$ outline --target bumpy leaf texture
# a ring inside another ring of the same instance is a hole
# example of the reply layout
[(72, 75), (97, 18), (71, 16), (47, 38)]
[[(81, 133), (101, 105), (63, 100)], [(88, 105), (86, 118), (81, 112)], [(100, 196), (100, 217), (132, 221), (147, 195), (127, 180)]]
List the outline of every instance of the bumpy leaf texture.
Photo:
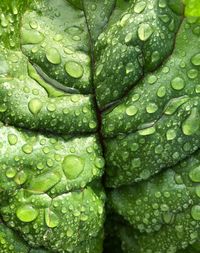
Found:
[(162, 253), (200, 253), (200, 151), (200, 23), (198, 2), (185, 0), (12, 0), (0, 1), (0, 199), (0, 253)]

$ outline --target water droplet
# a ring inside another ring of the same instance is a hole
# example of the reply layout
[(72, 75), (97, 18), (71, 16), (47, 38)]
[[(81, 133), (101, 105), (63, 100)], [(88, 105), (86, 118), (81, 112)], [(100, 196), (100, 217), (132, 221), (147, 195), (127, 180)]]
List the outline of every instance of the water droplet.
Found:
[(126, 113), (128, 116), (133, 116), (137, 114), (138, 110), (136, 106), (132, 105), (128, 107), (127, 106)]
[(95, 121), (91, 121), (90, 123), (89, 121), (89, 126), (91, 129), (95, 129), (97, 127), (97, 123)]
[(54, 186), (60, 181), (60, 177), (57, 173), (51, 172), (47, 173), (46, 173), (33, 178), (30, 182), (27, 188), (28, 190), (40, 193), (42, 193), (46, 192)]
[(104, 159), (102, 158), (98, 158), (96, 159), (95, 160), (95, 166), (100, 169), (102, 169), (104, 167), (105, 163)]
[(23, 30), (21, 40), (22, 38), (22, 44), (37, 44), (41, 43), (44, 39), (44, 38), (43, 34), (38, 31), (34, 30)]
[(138, 35), (140, 39), (140, 40), (144, 41), (148, 40), (151, 35), (152, 35), (153, 31), (152, 27), (148, 24), (147, 23), (143, 23), (142, 25), (141, 23), (138, 29)]
[(127, 43), (131, 41), (132, 39), (132, 33), (128, 33), (125, 38), (125, 43)]
[(135, 158), (134, 160), (133, 158), (132, 164), (131, 162), (132, 168), (136, 168), (140, 167), (141, 163), (141, 162), (140, 158)]
[(8, 170), (7, 168), (6, 175), (8, 178), (12, 178), (15, 177), (15, 176), (17, 172), (14, 168), (9, 168)]
[(172, 99), (169, 101), (164, 109), (164, 113), (167, 115), (171, 115), (175, 113), (179, 107), (185, 103), (189, 100), (189, 97), (185, 96), (181, 97), (180, 97)]
[(200, 166), (194, 168), (190, 171), (189, 175), (190, 179), (194, 182), (200, 182)]
[(53, 104), (51, 103), (47, 105), (47, 107), (48, 111), (53, 112), (56, 110), (56, 106)]
[(8, 107), (4, 104), (0, 104), (0, 111), (1, 113), (6, 112), (7, 108)]
[(156, 130), (155, 127), (151, 127), (149, 128), (143, 129), (138, 131), (139, 135), (145, 136), (148, 135), (154, 134)]
[(139, 13), (138, 14), (142, 12), (143, 12), (146, 7), (146, 2), (145, 1), (141, 1), (137, 3), (136, 3), (134, 7), (134, 8), (135, 13)]
[(21, 185), (25, 183), (27, 179), (27, 176), (24, 171), (19, 171), (21, 172), (18, 172), (14, 179), (14, 181), (17, 183), (15, 184)]
[(150, 77), (149, 75), (148, 82), (149, 84), (153, 84), (157, 81), (157, 77), (155, 75), (151, 75)]
[(193, 65), (198, 66), (200, 66), (200, 53), (198, 54), (196, 54), (196, 55), (192, 57), (191, 61)]
[(154, 103), (149, 103), (151, 104), (147, 105), (146, 110), (148, 113), (154, 113), (158, 110), (158, 106)]
[(70, 228), (68, 228), (67, 231), (66, 235), (67, 233), (67, 237), (72, 237), (73, 233), (73, 230)]
[(8, 134), (8, 141), (10, 145), (15, 145), (17, 143), (18, 139), (16, 135), (14, 134)]
[(30, 23), (29, 23), (31, 28), (33, 29), (37, 29), (38, 27), (38, 25), (36, 21), (35, 20), (31, 20)]
[(172, 213), (166, 212), (168, 213), (164, 213), (163, 216), (163, 221), (167, 224), (168, 224), (172, 223), (174, 216)]
[(184, 134), (189, 136), (195, 134), (199, 129), (200, 125), (199, 122), (200, 124), (200, 119), (199, 114), (197, 108), (193, 108), (190, 115), (189, 116), (183, 123), (182, 126), (182, 130)]
[(64, 37), (60, 34), (56, 34), (54, 37), (54, 40), (58, 42), (62, 40), (63, 38)]
[(128, 74), (132, 72), (133, 72), (134, 68), (134, 67), (133, 63), (128, 63), (126, 67), (126, 74)]
[(28, 107), (30, 112), (35, 115), (39, 113), (42, 108), (43, 104), (40, 99), (36, 98), (33, 98), (33, 100), (32, 98), (28, 104)]
[(125, 26), (127, 21), (130, 19), (131, 15), (132, 14), (125, 14), (121, 19), (120, 23), (121, 27)]
[(103, 64), (102, 64), (98, 65), (98, 66), (96, 70), (96, 76), (99, 76), (103, 68)]
[(84, 162), (80, 157), (73, 155), (69, 155), (65, 157), (62, 164), (62, 167), (65, 174), (68, 179), (74, 179), (78, 177), (80, 175), (84, 168)]
[(200, 206), (198, 205), (196, 205), (192, 207), (191, 211), (191, 215), (193, 219), (199, 221), (200, 219)]
[(166, 94), (166, 88), (163, 86), (159, 87), (159, 88), (157, 92), (157, 96), (161, 98), (165, 96)]
[(168, 130), (166, 134), (167, 140), (174, 140), (172, 139), (176, 138), (176, 131), (172, 129), (171, 129), (169, 130)]
[(196, 69), (192, 69), (188, 71), (187, 74), (190, 79), (194, 79), (197, 78), (198, 74), (198, 71)]
[(31, 145), (27, 144), (26, 144), (22, 146), (22, 149), (24, 153), (28, 154), (32, 153), (33, 149), (33, 147)]
[(198, 186), (200, 185), (196, 186), (195, 191), (197, 196), (200, 198), (200, 186)]
[(16, 212), (16, 214), (18, 218), (19, 219), (23, 222), (30, 222), (36, 219), (38, 215), (39, 214), (37, 209), (34, 208), (30, 205), (26, 205), (19, 207)]
[(48, 48), (46, 51), (46, 56), (49, 62), (53, 64), (60, 64), (61, 62), (61, 57), (59, 51), (55, 48)]
[(65, 66), (65, 70), (71, 77), (76, 78), (81, 78), (83, 74), (83, 68), (79, 63), (72, 61), (70, 61), (66, 63)]
[(57, 227), (59, 223), (59, 219), (57, 215), (48, 208), (46, 208), (45, 211), (45, 221), (48, 227), (52, 228)]
[(183, 89), (185, 85), (185, 81), (180, 77), (178, 77), (174, 78), (171, 82), (171, 85), (174, 90), (182, 90)]

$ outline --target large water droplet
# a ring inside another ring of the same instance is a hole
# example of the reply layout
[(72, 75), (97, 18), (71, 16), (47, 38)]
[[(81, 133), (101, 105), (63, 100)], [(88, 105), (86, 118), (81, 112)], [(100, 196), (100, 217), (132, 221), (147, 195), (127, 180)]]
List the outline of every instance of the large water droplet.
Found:
[(137, 114), (138, 110), (136, 106), (132, 105), (128, 107), (127, 106), (126, 113), (128, 116), (133, 116)]
[(42, 108), (43, 104), (40, 99), (36, 98), (33, 98), (33, 100), (32, 98), (28, 104), (28, 107), (31, 113), (35, 115), (39, 113)]
[(198, 66), (200, 66), (200, 53), (198, 54), (196, 54), (196, 55), (192, 57), (191, 61), (193, 65)]
[(18, 139), (16, 135), (14, 134), (8, 134), (8, 141), (10, 145), (15, 145), (17, 143)]
[(149, 103), (151, 104), (147, 105), (146, 110), (148, 113), (154, 113), (158, 110), (158, 106), (154, 103)]
[(190, 171), (189, 175), (190, 179), (194, 182), (200, 182), (200, 166), (196, 167)]
[(172, 139), (176, 138), (176, 131), (172, 129), (169, 129), (166, 134), (167, 140), (174, 140)]
[(144, 23), (140, 25), (138, 29), (138, 35), (140, 39), (140, 40), (144, 41), (148, 40), (151, 35), (152, 35), (153, 31), (152, 27), (148, 24), (146, 23)]
[(78, 177), (80, 175), (84, 168), (84, 161), (79, 157), (75, 155), (69, 155), (65, 157), (62, 164), (63, 170), (65, 174), (68, 179), (74, 179)]
[(189, 97), (185, 96), (181, 97), (180, 97), (172, 99), (168, 102), (164, 110), (164, 113), (167, 115), (171, 115), (175, 113), (179, 107), (185, 103), (189, 100)]
[(135, 13), (139, 13), (143, 12), (146, 7), (146, 2), (145, 1), (141, 1), (137, 3), (136, 3), (134, 7), (134, 9)]
[(139, 134), (143, 136), (154, 134), (156, 130), (154, 126), (152, 127), (151, 127), (144, 129), (138, 131)]
[(171, 82), (171, 85), (174, 90), (182, 90), (183, 89), (185, 85), (185, 81), (180, 77), (178, 77), (174, 78)]
[(81, 78), (83, 74), (83, 68), (79, 63), (72, 61), (70, 61), (66, 63), (65, 66), (65, 70), (71, 77), (76, 78)]
[(27, 189), (31, 191), (37, 192), (40, 193), (46, 192), (50, 189), (60, 181), (60, 176), (56, 173), (52, 172), (48, 172), (50, 173), (43, 174), (36, 177), (31, 180)]
[(198, 205), (196, 205), (192, 207), (191, 211), (191, 215), (193, 219), (199, 221), (200, 219), (200, 206)]
[(200, 120), (199, 113), (197, 109), (198, 108), (193, 108), (191, 113), (187, 119), (183, 122), (182, 126), (182, 130), (184, 134), (189, 136), (194, 134), (199, 130), (200, 124)]
[(30, 205), (26, 205), (19, 207), (16, 212), (16, 214), (18, 218), (19, 219), (24, 222), (30, 222), (36, 219), (38, 215), (39, 214), (37, 209), (34, 208)]
[(15, 177), (16, 173), (17, 173), (16, 169), (12, 168), (10, 168), (6, 171), (6, 176), (9, 178), (11, 178)]
[(53, 64), (60, 64), (61, 62), (61, 57), (59, 51), (55, 48), (48, 48), (46, 51), (46, 56), (49, 62)]
[(33, 147), (31, 145), (27, 144), (26, 144), (22, 146), (22, 149), (24, 153), (28, 154), (32, 153), (33, 149)]
[(27, 179), (27, 175), (26, 174), (24, 171), (19, 171), (21, 172), (18, 172), (14, 179), (15, 182), (19, 185), (21, 185), (25, 183)]
[(34, 30), (23, 30), (21, 40), (22, 38), (22, 44), (37, 44), (42, 42), (44, 38), (43, 34), (38, 31)]
[(48, 227), (53, 228), (57, 226), (58, 226), (59, 223), (59, 219), (57, 215), (49, 209), (47, 209), (49, 208), (45, 209), (45, 221)]

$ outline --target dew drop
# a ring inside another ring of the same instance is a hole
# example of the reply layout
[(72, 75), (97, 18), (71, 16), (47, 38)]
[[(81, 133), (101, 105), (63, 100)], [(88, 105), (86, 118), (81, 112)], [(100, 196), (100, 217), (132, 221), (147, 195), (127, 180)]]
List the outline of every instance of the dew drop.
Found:
[(66, 63), (65, 66), (65, 70), (71, 77), (76, 78), (81, 78), (83, 74), (83, 68), (79, 63), (72, 61), (70, 61)]
[(198, 66), (200, 66), (200, 53), (198, 54), (196, 54), (196, 55), (192, 57), (191, 61), (193, 65)]
[(171, 140), (175, 139), (176, 137), (176, 131), (172, 129), (171, 129), (167, 131), (166, 136), (168, 141)]
[(138, 29), (138, 35), (141, 41), (145, 41), (148, 40), (151, 35), (152, 35), (153, 31), (153, 30), (149, 24), (145, 23), (144, 23), (140, 25)]
[(30, 222), (36, 219), (38, 215), (39, 214), (37, 209), (34, 208), (30, 205), (26, 205), (19, 207), (16, 212), (16, 214), (19, 220), (21, 220), (23, 222)]
[(146, 7), (146, 2), (145, 1), (141, 1), (137, 3), (136, 3), (134, 7), (134, 8), (135, 13), (139, 13), (138, 14), (142, 12), (143, 12)]
[(84, 168), (84, 161), (79, 157), (75, 155), (69, 155), (65, 157), (62, 164), (62, 167), (65, 174), (68, 179), (74, 179), (78, 177), (80, 175)]
[(184, 134), (189, 136), (194, 134), (199, 130), (200, 124), (199, 125), (200, 119), (199, 114), (197, 108), (193, 108), (191, 113), (187, 119), (183, 122), (182, 126), (182, 130)]
[(48, 48), (46, 51), (46, 56), (49, 62), (56, 65), (56, 64), (60, 64), (61, 62), (61, 58), (60, 54), (56, 48)]
[(40, 99), (37, 98), (33, 98), (33, 100), (32, 98), (28, 104), (29, 111), (34, 115), (38, 114), (42, 108), (43, 104)]
[(138, 110), (136, 106), (133, 105), (129, 106), (126, 110), (126, 114), (129, 116), (133, 116), (137, 114)]
[(200, 206), (198, 205), (196, 205), (192, 207), (191, 211), (191, 215), (193, 219), (199, 221), (200, 219)]
[(190, 179), (194, 182), (200, 182), (200, 166), (196, 167), (190, 171), (189, 175)]
[(10, 145), (15, 145), (17, 143), (18, 139), (16, 135), (14, 134), (8, 134), (8, 141)]
[(48, 208), (46, 208), (45, 211), (45, 221), (48, 227), (52, 228), (57, 227), (59, 223), (59, 219), (57, 215)]
[(185, 84), (184, 80), (180, 77), (178, 77), (174, 78), (171, 82), (171, 85), (174, 90), (182, 90), (184, 88)]

